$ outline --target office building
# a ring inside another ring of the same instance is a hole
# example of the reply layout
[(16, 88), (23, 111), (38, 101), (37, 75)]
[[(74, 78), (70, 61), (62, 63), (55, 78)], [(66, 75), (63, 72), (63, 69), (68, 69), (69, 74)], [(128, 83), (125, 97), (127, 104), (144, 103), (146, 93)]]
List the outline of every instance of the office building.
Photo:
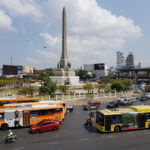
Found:
[(117, 60), (116, 64), (117, 68), (118, 69), (125, 65), (125, 62), (124, 57), (122, 52), (118, 51), (117, 52)]

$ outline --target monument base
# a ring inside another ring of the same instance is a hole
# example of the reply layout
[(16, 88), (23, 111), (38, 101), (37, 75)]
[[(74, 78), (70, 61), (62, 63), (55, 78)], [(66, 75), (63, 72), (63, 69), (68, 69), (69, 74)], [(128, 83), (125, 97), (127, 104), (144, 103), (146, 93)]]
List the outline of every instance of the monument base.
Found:
[(50, 76), (50, 79), (58, 85), (68, 85), (66, 84), (71, 85), (79, 85), (80, 84), (79, 81), (79, 76)]

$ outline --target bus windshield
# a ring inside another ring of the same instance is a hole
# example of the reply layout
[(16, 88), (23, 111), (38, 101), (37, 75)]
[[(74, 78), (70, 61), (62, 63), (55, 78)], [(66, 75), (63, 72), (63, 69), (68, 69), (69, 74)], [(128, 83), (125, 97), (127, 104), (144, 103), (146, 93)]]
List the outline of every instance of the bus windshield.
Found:
[(96, 118), (96, 122), (100, 124), (100, 125), (104, 125), (104, 115), (102, 113), (98, 112), (97, 112), (96, 116), (97, 114)]

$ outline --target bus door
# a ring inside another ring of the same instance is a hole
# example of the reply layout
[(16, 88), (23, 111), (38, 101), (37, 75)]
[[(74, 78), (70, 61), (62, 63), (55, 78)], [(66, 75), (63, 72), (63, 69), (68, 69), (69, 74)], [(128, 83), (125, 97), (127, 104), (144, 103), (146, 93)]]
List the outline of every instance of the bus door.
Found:
[(106, 116), (105, 119), (105, 130), (107, 131), (111, 131), (111, 126), (112, 120), (110, 116)]
[(23, 126), (29, 126), (30, 124), (30, 112), (28, 111), (24, 111), (23, 114)]
[(4, 112), (4, 122), (8, 124), (9, 127), (18, 127), (23, 125), (23, 111), (21, 110), (8, 110)]
[(141, 128), (145, 128), (145, 126), (146, 116), (143, 114), (138, 114), (138, 126)]

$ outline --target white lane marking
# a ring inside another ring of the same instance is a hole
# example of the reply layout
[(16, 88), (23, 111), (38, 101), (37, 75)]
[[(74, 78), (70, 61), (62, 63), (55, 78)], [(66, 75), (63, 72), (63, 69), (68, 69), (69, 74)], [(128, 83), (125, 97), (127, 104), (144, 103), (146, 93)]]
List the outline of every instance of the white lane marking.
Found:
[(80, 139), (80, 141), (88, 141), (88, 139)]
[(18, 147), (13, 150), (23, 150), (24, 148), (24, 146), (20, 147)]
[(57, 145), (59, 143), (57, 142), (52, 142), (47, 144), (53, 145)]

